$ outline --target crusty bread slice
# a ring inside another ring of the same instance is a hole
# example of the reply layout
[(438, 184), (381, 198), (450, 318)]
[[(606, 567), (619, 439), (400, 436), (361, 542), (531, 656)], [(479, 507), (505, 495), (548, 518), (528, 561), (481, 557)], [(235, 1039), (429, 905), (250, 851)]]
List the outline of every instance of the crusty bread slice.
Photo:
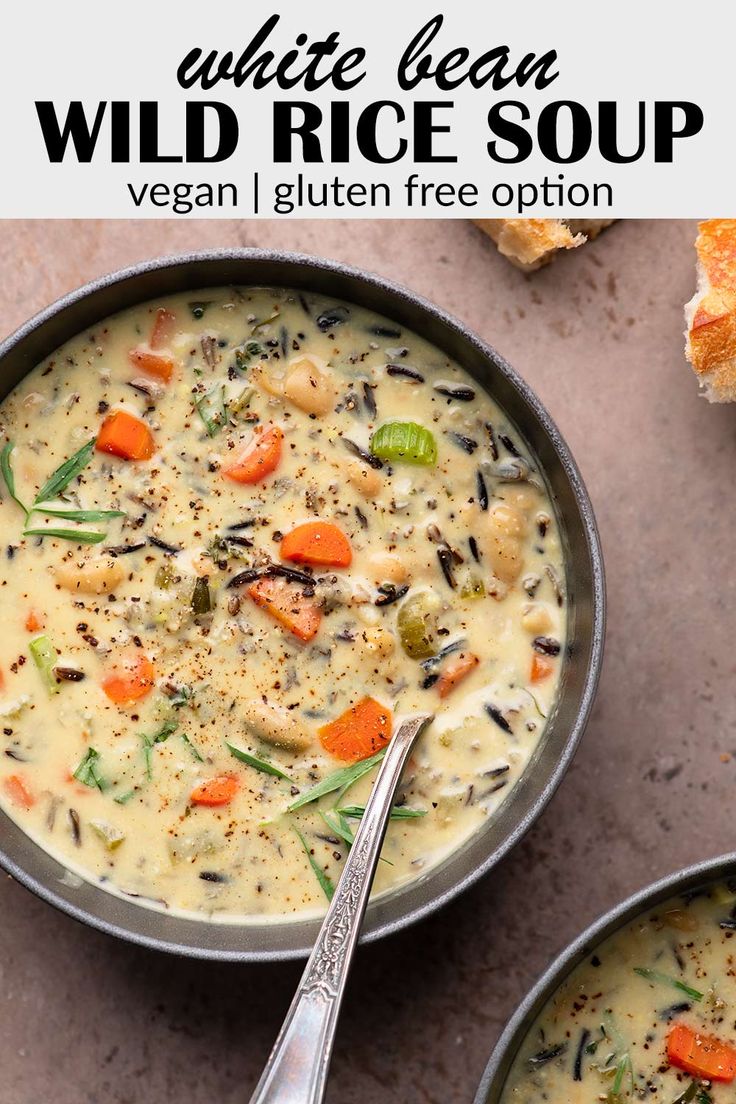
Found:
[(516, 266), (527, 271), (533, 271), (552, 260), (560, 250), (576, 248), (595, 236), (614, 220), (518, 219), (479, 219), (474, 221), (496, 244), (500, 252)]
[(711, 219), (700, 223), (696, 247), (698, 263), (698, 287), (694, 297), (685, 305), (686, 333), (686, 355), (696, 374), (706, 397), (712, 402), (736, 401), (736, 219)]

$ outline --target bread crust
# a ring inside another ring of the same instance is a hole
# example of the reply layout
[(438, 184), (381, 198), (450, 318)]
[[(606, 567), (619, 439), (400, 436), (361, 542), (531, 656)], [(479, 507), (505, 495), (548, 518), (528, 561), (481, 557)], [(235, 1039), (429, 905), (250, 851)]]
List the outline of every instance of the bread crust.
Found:
[(576, 248), (595, 236), (613, 220), (517, 219), (476, 219), (475, 224), (493, 239), (501, 253), (516, 266), (526, 271), (534, 271), (552, 260), (560, 250)]
[(709, 400), (715, 402), (736, 401), (736, 219), (710, 219), (700, 223), (696, 247), (698, 266), (698, 290), (685, 308), (686, 320), (686, 354)]

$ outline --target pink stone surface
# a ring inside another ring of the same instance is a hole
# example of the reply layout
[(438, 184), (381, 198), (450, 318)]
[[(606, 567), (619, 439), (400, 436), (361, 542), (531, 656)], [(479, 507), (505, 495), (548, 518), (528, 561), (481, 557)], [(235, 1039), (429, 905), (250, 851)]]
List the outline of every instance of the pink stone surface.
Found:
[[(736, 415), (731, 407), (712, 407), (702, 400), (682, 354), (682, 303), (693, 293), (693, 222), (625, 222), (530, 278), (513, 269), (472, 225), (460, 222), (89, 222), (0, 222), (0, 330), (8, 332), (59, 294), (114, 268), (158, 254), (225, 245), (289, 248), (349, 261), (408, 284), (466, 321), (504, 354), (546, 402), (579, 461), (596, 508), (607, 562), (609, 625), (605, 668), (594, 715), (575, 762), (553, 802), (526, 839), (503, 865), (449, 908), (413, 929), (360, 951), (341, 1023), (329, 1096), (332, 1104), (452, 1104), (470, 1101), (491, 1046), (519, 998), (554, 954), (600, 912), (658, 875), (734, 847), (733, 801), (736, 784), (736, 649), (733, 642)], [(0, 1018), (1, 1104), (201, 1104), (246, 1102), (301, 973), (299, 964), (239, 967), (180, 961), (120, 944), (58, 914), (7, 878), (0, 883)]]

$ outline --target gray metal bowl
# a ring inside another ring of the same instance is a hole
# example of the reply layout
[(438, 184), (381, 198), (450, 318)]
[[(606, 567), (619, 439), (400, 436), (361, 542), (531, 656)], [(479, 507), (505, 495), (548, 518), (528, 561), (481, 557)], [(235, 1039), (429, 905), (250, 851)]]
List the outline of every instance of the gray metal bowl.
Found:
[(522, 1001), (495, 1046), (474, 1100), (474, 1104), (498, 1104), (511, 1067), (529, 1031), (545, 1005), (576, 967), (593, 953), (603, 941), (637, 917), (646, 913), (668, 899), (706, 886), (736, 875), (736, 853), (730, 853), (686, 868), (666, 876), (636, 893), (599, 918), (556, 958)]
[[(264, 285), (308, 290), (359, 304), (416, 331), (464, 366), (507, 412), (536, 454), (552, 489), (561, 521), (568, 578), (570, 633), (558, 708), (535, 757), (496, 817), (447, 859), (408, 886), (381, 897), (370, 905), (362, 938), (369, 941), (395, 931), (436, 910), (488, 871), (518, 842), (548, 802), (570, 762), (583, 731), (592, 703), (601, 665), (604, 630), (604, 586), (602, 558), (592, 508), (576, 466), (556, 426), (532, 391), (497, 353), (456, 320), (413, 293), (376, 276), (313, 257), (256, 250), (231, 250), (191, 254), (149, 261), (102, 278), (68, 295), (29, 321), (0, 346), (0, 400), (36, 365), (70, 338), (122, 309), (168, 294), (224, 285)], [(189, 956), (234, 961), (289, 959), (308, 955), (318, 929), (316, 920), (241, 925), (190, 920), (146, 909), (86, 882), (76, 889), (62, 882), (64, 868), (35, 844), (5, 814), (0, 814), (0, 865), (17, 880), (68, 914), (97, 928), (136, 943)]]

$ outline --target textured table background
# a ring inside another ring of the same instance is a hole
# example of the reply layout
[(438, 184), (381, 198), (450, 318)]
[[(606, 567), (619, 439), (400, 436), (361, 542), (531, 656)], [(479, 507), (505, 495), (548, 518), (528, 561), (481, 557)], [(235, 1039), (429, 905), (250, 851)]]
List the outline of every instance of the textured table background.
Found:
[[(616, 225), (599, 240), (530, 278), (511, 268), (473, 226), (460, 222), (89, 223), (0, 223), (0, 331), (8, 331), (60, 294), (101, 273), (148, 256), (206, 246), (253, 245), (300, 249), (362, 265), (410, 285), (466, 321), (510, 359), (546, 402), (580, 463), (596, 508), (607, 561), (609, 624), (605, 670), (595, 712), (574, 765), (541, 821), (503, 866), (435, 918), (359, 954), (337, 1044), (329, 1099), (334, 1104), (452, 1104), (470, 1101), (492, 1044), (516, 1002), (553, 954), (601, 911), (651, 879), (685, 864), (735, 847), (736, 725), (734, 619), (733, 483), (736, 470), (736, 416), (731, 408), (707, 406), (682, 358), (682, 304), (693, 292), (692, 223), (629, 222)], [(220, 1104), (246, 1102), (301, 972), (298, 964), (240, 968), (180, 961), (119, 944), (58, 914), (7, 878), (0, 881), (0, 1099), (3, 1104)]]

